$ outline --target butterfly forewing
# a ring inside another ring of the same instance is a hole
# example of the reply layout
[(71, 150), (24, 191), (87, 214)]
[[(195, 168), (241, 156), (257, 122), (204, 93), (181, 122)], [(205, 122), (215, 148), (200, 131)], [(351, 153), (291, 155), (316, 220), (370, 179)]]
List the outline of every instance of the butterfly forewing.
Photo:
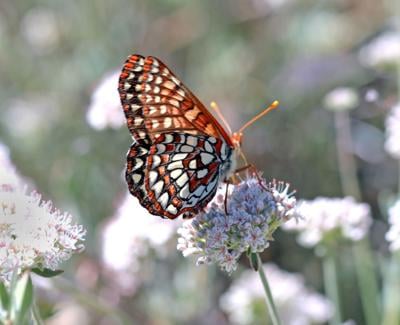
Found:
[(180, 215), (191, 217), (206, 206), (215, 194), (218, 184), (230, 168), (233, 148), (230, 138), (222, 127), (200, 102), (161, 61), (153, 57), (145, 57), (138, 55), (131, 55), (125, 63), (120, 76), (119, 91), (129, 130), (135, 141), (128, 152), (126, 178), (130, 191), (150, 213), (173, 219)]
[(162, 133), (167, 133), (173, 131), (179, 131), (192, 134), (202, 134), (217, 137), (223, 136), (229, 142), (229, 137), (224, 130), (215, 120), (203, 105), (161, 61), (153, 57), (145, 57), (138, 55), (132, 55), (127, 60), (120, 75), (119, 86), (119, 91), (123, 108), (127, 119), (129, 129), (135, 139), (142, 139), (148, 136), (153, 139)]

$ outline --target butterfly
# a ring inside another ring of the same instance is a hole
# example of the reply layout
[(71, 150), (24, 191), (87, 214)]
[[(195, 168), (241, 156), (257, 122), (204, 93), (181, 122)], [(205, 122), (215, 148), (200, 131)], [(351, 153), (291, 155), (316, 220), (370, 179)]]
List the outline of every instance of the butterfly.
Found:
[(145, 57), (134, 53), (126, 60), (120, 75), (118, 89), (128, 128), (134, 140), (127, 154), (127, 162), (125, 175), (129, 190), (150, 213), (165, 218), (174, 219), (181, 215), (185, 218), (193, 217), (207, 205), (215, 195), (219, 184), (230, 176), (236, 167), (236, 161), (240, 148), (242, 132), (229, 134), (193, 93), (157, 58), (150, 56)]

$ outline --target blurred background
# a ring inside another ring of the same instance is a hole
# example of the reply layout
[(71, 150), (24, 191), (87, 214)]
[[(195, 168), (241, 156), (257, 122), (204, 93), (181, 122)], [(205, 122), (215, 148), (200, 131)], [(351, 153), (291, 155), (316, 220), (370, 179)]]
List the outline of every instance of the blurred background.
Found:
[[(182, 220), (162, 221), (148, 215), (127, 192), (123, 176), (126, 153), (132, 141), (123, 119), (116, 89), (118, 74), (127, 56), (132, 53), (157, 56), (208, 106), (211, 101), (217, 102), (234, 131), (277, 98), (281, 103), (278, 109), (246, 130), (243, 147), (248, 159), (256, 164), (267, 179), (277, 178), (291, 183), (299, 198), (312, 199), (318, 196), (343, 197), (337, 158), (337, 134), (342, 131), (334, 116), (336, 110), (349, 109), (353, 146), (348, 147), (355, 160), (356, 171), (361, 187), (360, 200), (371, 205), (374, 222), (370, 234), (371, 245), (379, 259), (387, 255), (387, 244), (383, 239), (388, 227), (384, 204), (396, 191), (398, 180), (398, 162), (385, 151), (385, 118), (398, 99), (397, 81), (400, 46), (399, 22), (394, 1), (356, 0), (316, 1), (299, 0), (199, 1), (159, 0), (72, 1), (28, 0), (0, 2), (0, 142), (9, 148), (11, 158), (20, 173), (47, 199), (51, 199), (58, 208), (71, 212), (88, 230), (85, 252), (66, 264), (64, 278), (54, 283), (44, 283), (40, 301), (41, 310), (51, 324), (219, 324), (240, 323), (220, 301), (241, 272), (229, 276), (212, 267), (196, 267), (193, 260), (183, 258), (176, 248), (176, 231)], [(295, 235), (278, 231), (275, 241), (263, 255), (264, 262), (272, 262), (288, 272), (301, 274), (301, 281), (317, 295), (324, 291), (320, 263), (311, 250), (298, 246)], [(349, 253), (345, 248), (340, 251), (343, 316), (360, 324), (364, 322)], [(295, 324), (323, 324), (327, 319), (322, 318)], [(249, 312), (264, 314), (264, 306), (256, 306)], [(243, 259), (240, 268), (246, 270), (249, 264)]]

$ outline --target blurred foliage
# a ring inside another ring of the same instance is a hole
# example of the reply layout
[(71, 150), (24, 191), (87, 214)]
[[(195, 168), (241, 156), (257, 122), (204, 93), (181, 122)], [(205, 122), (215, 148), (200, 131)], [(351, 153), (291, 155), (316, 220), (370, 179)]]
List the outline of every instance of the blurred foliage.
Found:
[[(372, 235), (374, 247), (383, 251), (387, 248), (382, 242), (385, 216), (379, 210), (379, 196), (396, 188), (396, 163), (383, 153), (383, 121), (388, 108), (394, 103), (396, 90), (396, 72), (365, 68), (358, 59), (359, 48), (393, 25), (391, 3), (371, 0), (300, 1), (296, 0), (204, 1), (155, 0), (75, 1), (27, 0), (26, 1), (0, 1), (0, 140), (10, 148), (12, 158), (21, 174), (30, 179), (43, 194), (61, 208), (80, 218), (89, 230), (86, 255), (80, 258), (96, 261), (99, 257), (99, 232), (105, 219), (113, 214), (126, 188), (122, 176), (126, 153), (131, 141), (127, 129), (95, 131), (86, 122), (85, 116), (93, 88), (106, 73), (120, 68), (126, 57), (133, 52), (157, 56), (165, 62), (208, 107), (211, 100), (218, 103), (233, 129), (237, 129), (265, 106), (277, 98), (282, 102), (279, 109), (245, 131), (244, 148), (248, 158), (262, 170), (267, 178), (273, 177), (291, 182), (296, 187), (301, 198), (342, 195), (336, 160), (333, 115), (322, 108), (322, 100), (326, 93), (337, 86), (353, 86), (361, 96), (359, 107), (351, 112), (355, 144), (362, 152), (357, 152), (357, 169), (362, 185), (362, 198), (372, 206), (378, 222)], [(119, 305), (134, 319), (155, 324), (184, 323), (207, 323), (205, 315), (215, 320), (208, 312), (217, 306), (218, 296), (231, 280), (217, 272), (207, 280), (198, 279), (206, 271), (190, 267), (177, 251), (154, 267), (156, 271), (134, 298), (127, 298)], [(310, 284), (321, 289), (320, 266), (310, 252), (297, 246), (292, 235), (282, 234), (264, 256), (265, 260), (271, 259), (287, 269), (304, 273)], [(344, 296), (345, 316), (360, 321), (361, 313), (354, 293), (354, 273), (345, 267), (340, 274), (347, 292)], [(370, 89), (376, 89), (381, 97), (375, 102), (365, 101), (365, 94)], [(76, 260), (69, 266), (71, 273), (82, 260)], [(342, 260), (352, 259), (344, 248)], [(181, 290), (180, 286), (191, 286), (197, 286)], [(191, 291), (190, 299), (184, 295)], [(370, 145), (362, 146), (364, 140)]]

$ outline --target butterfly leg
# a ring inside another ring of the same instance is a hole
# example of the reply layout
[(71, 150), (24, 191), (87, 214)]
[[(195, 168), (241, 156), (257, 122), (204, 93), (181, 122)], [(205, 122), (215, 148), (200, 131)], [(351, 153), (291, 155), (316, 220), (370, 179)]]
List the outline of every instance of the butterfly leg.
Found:
[(257, 179), (259, 183), (259, 184), (264, 190), (269, 191), (269, 189), (265, 187), (258, 171), (255, 165), (251, 164), (248, 164), (235, 170), (234, 173), (235, 175), (244, 171), (249, 170)]

